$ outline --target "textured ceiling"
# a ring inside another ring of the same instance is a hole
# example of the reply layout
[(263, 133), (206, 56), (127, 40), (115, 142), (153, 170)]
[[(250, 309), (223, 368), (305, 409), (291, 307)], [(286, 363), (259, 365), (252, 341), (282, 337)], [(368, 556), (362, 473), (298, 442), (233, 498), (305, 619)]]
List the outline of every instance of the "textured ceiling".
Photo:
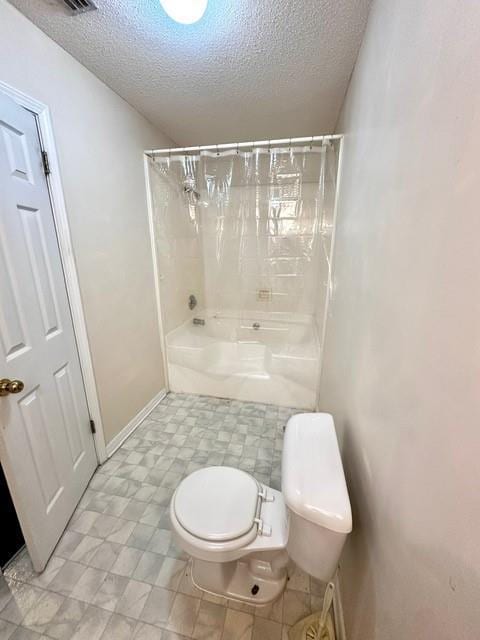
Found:
[(44, 31), (178, 144), (198, 144), (319, 134), (333, 130), (356, 58), (366, 22), (370, 0), (210, 0), (204, 19), (194, 25), (178, 25), (165, 15), (158, 0), (96, 0), (99, 10), (74, 17), (69, 16), (57, 0), (9, 0)]

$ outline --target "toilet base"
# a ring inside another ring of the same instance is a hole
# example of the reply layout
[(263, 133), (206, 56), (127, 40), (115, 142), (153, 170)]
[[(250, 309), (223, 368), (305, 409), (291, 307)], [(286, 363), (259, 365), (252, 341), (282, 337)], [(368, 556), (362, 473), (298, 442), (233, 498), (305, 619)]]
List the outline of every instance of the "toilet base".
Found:
[[(191, 558), (191, 573), (194, 584), (200, 589), (217, 596), (229, 598), (256, 605), (264, 605), (274, 601), (281, 595), (285, 588), (287, 577), (286, 567), (288, 562), (287, 553), (281, 554), (276, 553), (274, 562), (269, 562), (265, 560), (253, 557), (247, 557), (237, 561), (218, 563), (205, 561)], [(276, 568), (272, 568), (273, 563)]]

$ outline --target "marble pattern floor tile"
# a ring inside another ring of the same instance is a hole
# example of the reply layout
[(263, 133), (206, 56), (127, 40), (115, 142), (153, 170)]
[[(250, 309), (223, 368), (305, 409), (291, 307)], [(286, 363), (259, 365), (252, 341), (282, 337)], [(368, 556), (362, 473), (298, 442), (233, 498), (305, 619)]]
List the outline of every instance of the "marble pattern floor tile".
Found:
[(225, 622), (221, 640), (251, 640), (253, 630), (254, 616), (248, 613), (243, 612), (230, 609), (227, 609)]
[(228, 464), (242, 469), (278, 489), (282, 478), (280, 468), (284, 424), (296, 410), (239, 401), (170, 393), (151, 413), (105, 464), (97, 470), (43, 573), (36, 575), (26, 552), (21, 553), (0, 576), (0, 640), (205, 640), (286, 640), (289, 626), (321, 605), (324, 586), (291, 564), (286, 591), (276, 602), (264, 607), (257, 607), (204, 593), (193, 584), (187, 555), (176, 547), (170, 530), (168, 507), (175, 487), (188, 473), (203, 466)]

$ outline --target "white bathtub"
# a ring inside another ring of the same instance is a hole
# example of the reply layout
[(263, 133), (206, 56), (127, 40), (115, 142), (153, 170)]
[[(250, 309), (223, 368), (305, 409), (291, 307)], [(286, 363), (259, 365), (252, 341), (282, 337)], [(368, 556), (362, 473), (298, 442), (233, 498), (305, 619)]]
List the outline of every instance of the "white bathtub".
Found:
[[(313, 319), (292, 316), (285, 320), (272, 319), (267, 316), (237, 317), (211, 312), (197, 314), (199, 318), (205, 319), (205, 325), (195, 325), (191, 320), (169, 333), (166, 337), (170, 389), (177, 392), (193, 393), (309, 409), (314, 409), (320, 356), (318, 338)], [(261, 326), (256, 329), (252, 326), (256, 323)]]

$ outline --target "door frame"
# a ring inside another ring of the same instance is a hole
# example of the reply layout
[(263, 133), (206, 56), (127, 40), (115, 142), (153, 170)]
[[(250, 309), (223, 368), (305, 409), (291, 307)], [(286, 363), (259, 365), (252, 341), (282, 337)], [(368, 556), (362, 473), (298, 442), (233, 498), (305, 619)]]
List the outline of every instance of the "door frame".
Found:
[(50, 111), (48, 106), (0, 80), (0, 90), (22, 107), (33, 113), (36, 117), (39, 133), (41, 148), (47, 152), (50, 171), (46, 178), (63, 271), (81, 369), (89, 414), (95, 425), (96, 432), (93, 436), (98, 462), (102, 464), (107, 458), (107, 454), (102, 419), (98, 397), (85, 317), (83, 307), (75, 259), (61, 177), (58, 156), (56, 148)]

